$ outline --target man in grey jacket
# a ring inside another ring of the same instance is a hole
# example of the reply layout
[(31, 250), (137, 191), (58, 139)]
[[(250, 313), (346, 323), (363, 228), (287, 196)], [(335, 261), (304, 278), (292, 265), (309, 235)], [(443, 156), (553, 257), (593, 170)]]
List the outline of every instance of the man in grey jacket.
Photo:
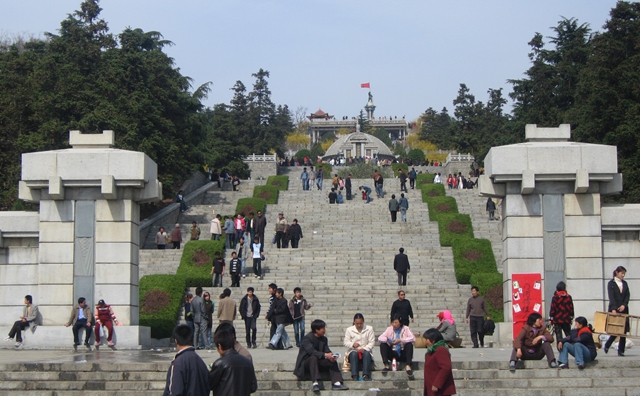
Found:
[(72, 308), (69, 320), (65, 325), (66, 327), (73, 326), (72, 329), (74, 340), (73, 348), (76, 349), (79, 344), (80, 346), (79, 337), (79, 330), (84, 328), (85, 332), (85, 339), (84, 344), (87, 349), (91, 350), (89, 342), (92, 331), (92, 320), (93, 316), (92, 311), (84, 297), (80, 297), (78, 300), (78, 305)]
[(31, 328), (33, 332), (37, 326), (37, 319), (39, 311), (37, 305), (33, 305), (33, 299), (31, 295), (26, 295), (24, 300), (25, 306), (23, 309), (23, 314), (18, 321), (14, 322), (9, 334), (3, 341), (12, 342), (15, 336), (16, 348), (20, 348), (22, 345), (22, 329)]
[[(199, 349), (204, 349), (206, 345), (199, 346), (200, 336), (206, 342), (207, 338), (206, 333), (208, 323), (205, 308), (204, 301), (202, 297), (203, 290), (202, 287), (196, 287), (196, 295), (193, 299), (191, 305), (193, 314), (195, 331), (194, 329), (194, 340), (193, 344), (194, 348)], [(208, 345), (207, 348), (212, 349), (212, 345)]]

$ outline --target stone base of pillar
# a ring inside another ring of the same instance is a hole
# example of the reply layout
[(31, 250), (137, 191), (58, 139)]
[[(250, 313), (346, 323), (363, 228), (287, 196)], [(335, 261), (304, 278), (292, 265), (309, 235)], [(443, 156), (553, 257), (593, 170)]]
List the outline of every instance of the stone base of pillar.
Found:
[[(38, 326), (33, 334), (30, 329), (26, 329), (22, 332), (23, 344), (23, 349), (71, 349), (73, 344), (73, 335), (71, 327), (59, 326)], [(151, 345), (150, 334), (150, 327), (140, 326), (114, 326), (114, 333), (113, 340), (116, 349), (142, 349)], [(0, 349), (11, 349), (15, 348), (15, 342), (5, 342), (0, 340)], [(6, 326), (0, 326), (0, 334), (4, 339), (12, 327)], [(95, 327), (93, 327), (90, 342), (93, 351), (95, 349)], [(106, 337), (101, 338), (101, 349), (108, 349)], [(84, 331), (80, 329), (79, 336), (81, 344), (84, 342)], [(78, 347), (78, 351), (87, 351), (83, 344)]]

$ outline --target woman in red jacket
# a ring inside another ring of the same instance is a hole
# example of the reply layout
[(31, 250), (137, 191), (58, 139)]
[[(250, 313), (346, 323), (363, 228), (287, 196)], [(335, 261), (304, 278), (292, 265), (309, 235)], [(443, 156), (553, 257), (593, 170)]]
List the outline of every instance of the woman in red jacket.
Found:
[(113, 322), (118, 323), (115, 315), (110, 305), (106, 304), (106, 303), (102, 298), (98, 303), (95, 310), (95, 318), (96, 322), (95, 329), (95, 345), (97, 349), (101, 343), (100, 338), (100, 327), (103, 326), (108, 330), (108, 335), (107, 339), (108, 343), (108, 346), (112, 347), (115, 345), (112, 340), (113, 334)]
[(424, 395), (429, 396), (452, 395), (456, 395), (456, 390), (452, 372), (451, 359), (449, 350), (440, 332), (434, 328), (430, 328), (422, 335), (426, 340), (426, 344), (428, 348), (425, 356), (424, 373)]

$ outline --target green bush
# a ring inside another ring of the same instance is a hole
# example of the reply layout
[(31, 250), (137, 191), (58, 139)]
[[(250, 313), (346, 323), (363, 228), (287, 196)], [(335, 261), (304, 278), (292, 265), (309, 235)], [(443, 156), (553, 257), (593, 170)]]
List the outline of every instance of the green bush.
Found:
[(262, 186), (258, 186), (254, 187), (253, 198), (260, 198), (265, 200), (267, 204), (276, 204), (278, 200), (279, 188), (273, 185), (264, 185)]
[(458, 209), (456, 200), (454, 197), (444, 196), (438, 196), (434, 197), (428, 197), (426, 202), (427, 202), (429, 213), (429, 217), (430, 221), (437, 221), (438, 217), (442, 214), (454, 213), (458, 213)]
[[(140, 306), (139, 321), (141, 326), (147, 326), (151, 328), (151, 338), (166, 338), (171, 336), (179, 316), (185, 291), (185, 283), (183, 278), (175, 275), (148, 275), (141, 278), (139, 284), (139, 292)], [(168, 304), (161, 310), (156, 312), (151, 313), (144, 310), (145, 297), (150, 293), (156, 293), (159, 291), (166, 292), (169, 296)]]
[[(180, 264), (177, 271), (177, 275), (183, 279), (186, 287), (208, 286), (212, 284), (212, 278), (210, 274), (214, 257), (216, 252), (220, 252), (222, 257), (224, 257), (224, 241), (220, 240), (216, 241), (212, 240), (199, 240), (197, 241), (188, 241), (184, 246)], [(197, 261), (194, 255), (197, 253), (202, 257), (203, 253), (208, 256), (208, 260)]]
[(472, 276), (470, 280), (471, 284), (479, 288), (479, 294), (485, 298), (485, 301), (492, 320), (497, 323), (504, 321), (503, 276), (497, 272), (490, 273), (477, 273)]
[(450, 214), (445, 214), (443, 213), (438, 216), (438, 224), (440, 236), (440, 242), (442, 246), (452, 246), (455, 240), (462, 239), (473, 239), (473, 230), (471, 220), (469, 215), (456, 213)]
[(245, 215), (251, 212), (257, 213), (259, 211), (265, 213), (266, 205), (266, 200), (259, 198), (243, 198), (238, 201), (236, 208), (236, 213), (245, 213)]
[(279, 175), (281, 176), (269, 176), (266, 183), (267, 186), (274, 186), (280, 190), (285, 192), (288, 188), (288, 186), (289, 176), (283, 175)]
[(419, 188), (421, 189), (422, 195), (422, 201), (427, 202), (429, 198), (436, 197), (445, 196), (445, 190), (444, 185), (440, 184), (419, 184)]
[(408, 172), (408, 166), (407, 164), (399, 163), (393, 163), (392, 166), (394, 177), (397, 177), (399, 174), (399, 169), (403, 169), (404, 173), (407, 174)]
[(309, 158), (309, 159), (313, 158), (312, 155), (311, 151), (307, 149), (300, 149), (294, 156), (294, 158), (298, 160), (298, 161), (301, 165), (305, 156)]
[(333, 176), (332, 171), (332, 166), (331, 164), (323, 163), (321, 164), (315, 164), (314, 166), (314, 170), (317, 172), (319, 168), (322, 168), (324, 171), (324, 179), (330, 178)]
[(418, 174), (416, 179), (417, 187), (419, 187), (424, 184), (433, 184), (433, 181), (435, 176), (434, 174), (426, 173), (420, 173), (422, 174)]
[(490, 241), (486, 239), (464, 238), (459, 238), (454, 241), (452, 247), (456, 277), (459, 284), (468, 284), (473, 275), (477, 273), (498, 273), (495, 259)]
[(425, 159), (425, 155), (424, 151), (418, 148), (415, 148), (410, 150), (407, 154), (407, 158), (411, 159), (414, 163), (422, 163)]

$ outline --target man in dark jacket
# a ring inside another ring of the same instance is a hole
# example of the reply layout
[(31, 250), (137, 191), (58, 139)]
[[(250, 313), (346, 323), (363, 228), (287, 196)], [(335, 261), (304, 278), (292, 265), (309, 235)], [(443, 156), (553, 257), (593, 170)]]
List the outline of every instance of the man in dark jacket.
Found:
[(318, 381), (321, 379), (320, 370), (329, 371), (332, 383), (332, 390), (348, 390), (349, 388), (343, 385), (343, 380), (342, 375), (337, 363), (337, 359), (329, 348), (327, 338), (325, 337), (326, 329), (326, 324), (323, 320), (316, 319), (311, 324), (311, 332), (303, 337), (296, 362), (294, 371), (294, 375), (300, 378), (304, 377), (306, 372), (309, 372), (313, 383), (311, 391), (318, 392), (320, 389)]
[[(277, 326), (275, 320), (275, 315), (271, 315), (272, 310), (276, 299), (276, 291), (278, 288), (275, 283), (271, 283), (268, 287), (269, 292), (270, 296), (268, 301), (269, 303), (269, 307), (265, 315), (265, 319), (271, 324), (270, 329), (270, 335), (269, 339), (273, 338), (276, 332)], [(278, 349), (282, 349), (282, 342), (278, 342)]]
[[(394, 259), (394, 269), (397, 273), (398, 279), (398, 285), (402, 286), (406, 285), (406, 281), (408, 272), (410, 272), (410, 266), (408, 258), (406, 254), (404, 254), (404, 249), (401, 247), (399, 250), (399, 254), (396, 255)], [(392, 220), (395, 221), (395, 220), (392, 215)]]
[(412, 167), (411, 171), (409, 171), (410, 188), (413, 189), (415, 188), (415, 182), (417, 177), (417, 173), (414, 167)]
[(257, 211), (257, 216), (254, 221), (255, 231), (255, 235), (259, 236), (259, 240), (261, 245), (261, 251), (264, 251), (264, 239), (265, 231), (267, 223), (266, 217), (263, 214), (261, 210)]
[(396, 315), (400, 315), (402, 319), (401, 322), (404, 326), (409, 326), (409, 317), (412, 323), (414, 322), (414, 317), (410, 301), (405, 299), (405, 291), (401, 290), (398, 293), (398, 299), (392, 305), (390, 316), (390, 323)]
[(194, 336), (190, 326), (186, 325), (178, 325), (174, 330), (173, 335), (178, 351), (173, 360), (167, 374), (166, 385), (163, 396), (185, 395), (194, 396), (207, 396), (210, 392), (207, 367), (203, 360), (197, 355), (192, 344)]
[(271, 306), (268, 319), (277, 326), (275, 334), (272, 337), (266, 349), (276, 350), (279, 342), (281, 341), (285, 349), (293, 348), (286, 330), (285, 326), (293, 322), (292, 320), (287, 301), (284, 297), (284, 289), (278, 288), (276, 291), (276, 297)]
[(399, 173), (398, 177), (400, 181), (400, 191), (408, 192), (406, 186), (407, 176), (403, 171), (402, 169), (399, 169)]
[(257, 327), (256, 322), (259, 315), (261, 306), (258, 297), (254, 295), (254, 288), (250, 286), (247, 290), (247, 294), (241, 299), (240, 306), (240, 314), (245, 323), (246, 337), (247, 348), (257, 348), (256, 339)]
[(291, 242), (291, 247), (294, 248), (298, 248), (299, 240), (304, 237), (303, 236), (302, 231), (297, 219), (294, 219), (292, 224), (290, 225), (288, 233), (289, 238)]
[(229, 331), (217, 331), (214, 336), (214, 342), (221, 357), (215, 361), (209, 375), (209, 385), (215, 396), (247, 396), (253, 393), (257, 390), (257, 379), (255, 375), (254, 367), (251, 361), (237, 352), (234, 348), (234, 335)]
[(351, 179), (352, 175), (350, 174), (349, 173), (345, 181), (346, 197), (347, 200), (351, 200), (352, 198), (352, 183)]

